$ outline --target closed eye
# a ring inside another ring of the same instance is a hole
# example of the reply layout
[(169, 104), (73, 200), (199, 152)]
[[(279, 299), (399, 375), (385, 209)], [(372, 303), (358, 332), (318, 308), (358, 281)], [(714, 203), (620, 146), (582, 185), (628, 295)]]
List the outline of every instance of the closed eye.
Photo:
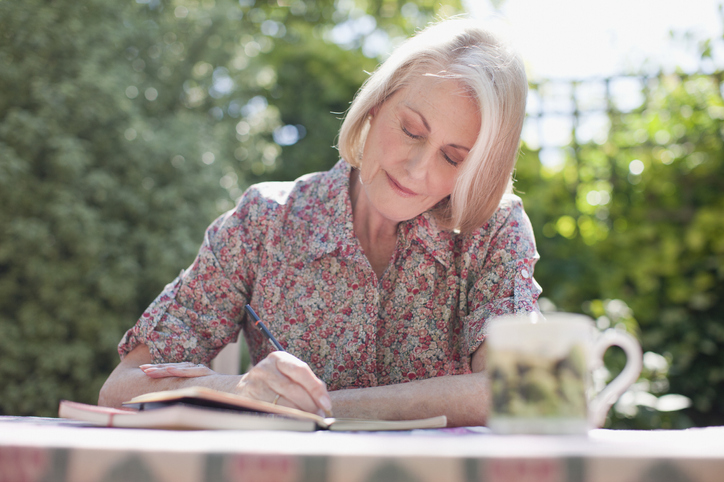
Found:
[[(401, 128), (405, 135), (414, 140), (418, 140), (423, 138), (425, 136), (413, 134), (403, 125)], [(459, 162), (454, 160), (446, 153), (442, 150), (442, 155), (446, 162), (450, 164), (451, 166), (456, 167), (459, 165)]]
[(413, 139), (420, 139), (424, 136), (414, 134), (409, 131), (406, 127), (402, 126), (402, 131), (409, 137)]
[(443, 151), (443, 156), (446, 161), (447, 162), (451, 165), (455, 167), (459, 166), (459, 162), (457, 162), (452, 159), (444, 152)]

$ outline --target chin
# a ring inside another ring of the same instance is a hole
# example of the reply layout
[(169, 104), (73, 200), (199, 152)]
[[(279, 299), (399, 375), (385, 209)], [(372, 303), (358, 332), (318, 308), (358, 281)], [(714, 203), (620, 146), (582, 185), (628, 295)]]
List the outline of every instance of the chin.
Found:
[[(385, 217), (391, 221), (399, 223), (407, 221), (415, 218), (425, 211), (419, 211), (419, 208), (414, 210), (394, 209), (388, 209), (390, 208), (381, 210), (381, 211)], [(388, 206), (393, 203), (391, 203), (386, 206)]]

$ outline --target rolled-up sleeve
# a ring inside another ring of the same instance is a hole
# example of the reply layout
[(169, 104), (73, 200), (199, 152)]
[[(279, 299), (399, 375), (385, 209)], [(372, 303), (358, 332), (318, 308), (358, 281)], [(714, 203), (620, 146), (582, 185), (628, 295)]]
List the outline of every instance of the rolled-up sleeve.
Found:
[(479, 270), (471, 269), (476, 275), (467, 294), (467, 314), (463, 321), (468, 352), (472, 354), (486, 337), (488, 321), (500, 315), (525, 313), (538, 311), (537, 300), (542, 290), (533, 277), (535, 264), (539, 258), (531, 225), (520, 200), (514, 197), (492, 217), (488, 227), (491, 232), (480, 252), (485, 257)]
[(236, 209), (220, 217), (207, 229), (203, 243), (193, 264), (166, 287), (147, 309), (132, 328), (126, 332), (118, 347), (119, 354), (122, 358), (139, 344), (147, 345), (154, 363), (188, 361), (208, 364), (225, 345), (236, 340), (240, 331), (243, 308), (250, 298), (254, 275), (253, 267), (258, 257), (260, 242), (249, 234), (257, 231), (251, 226), (256, 218), (247, 199), (242, 201)]

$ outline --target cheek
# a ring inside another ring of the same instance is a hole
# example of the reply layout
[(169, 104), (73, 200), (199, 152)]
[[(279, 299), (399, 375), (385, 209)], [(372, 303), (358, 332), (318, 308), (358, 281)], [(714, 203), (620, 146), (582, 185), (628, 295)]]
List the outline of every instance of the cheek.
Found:
[(394, 122), (383, 122), (385, 119), (380, 119), (378, 123), (373, 125), (369, 132), (366, 146), (369, 145), (371, 152), (377, 157), (376, 162), (383, 164), (395, 160), (400, 154), (402, 150), (408, 148), (400, 138), (399, 130), (397, 130)]
[(438, 172), (434, 175), (433, 187), (434, 192), (440, 197), (443, 198), (451, 194), (455, 185), (456, 177), (456, 172), (451, 173), (447, 166), (445, 166)]
[(377, 125), (373, 125), (369, 132), (364, 146), (361, 170), (362, 176), (364, 181), (369, 180), (377, 174), (381, 168), (390, 164), (390, 160), (394, 158), (394, 139), (387, 129), (381, 128)]

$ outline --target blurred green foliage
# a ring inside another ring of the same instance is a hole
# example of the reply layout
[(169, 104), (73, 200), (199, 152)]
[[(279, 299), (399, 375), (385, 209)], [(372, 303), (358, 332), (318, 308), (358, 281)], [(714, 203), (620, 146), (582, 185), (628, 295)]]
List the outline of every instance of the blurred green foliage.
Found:
[[(339, 157), (333, 146), (343, 111), (386, 49), (434, 17), (460, 12), (460, 1), (336, 0), (139, 0), (135, 2), (27, 0), (23, 2), (0, 1), (0, 387), (0, 414), (54, 415), (61, 397), (94, 404), (101, 384), (117, 362), (116, 343), (163, 286), (192, 261), (208, 222), (232, 204), (248, 184), (267, 179), (292, 179), (303, 173), (330, 168)], [(650, 79), (641, 109), (609, 112), (611, 131), (603, 141), (572, 147), (561, 170), (542, 167), (537, 151), (524, 148), (517, 169), (517, 186), (536, 230), (541, 258), (535, 274), (547, 298), (563, 310), (590, 314), (603, 326), (623, 326), (640, 338), (649, 360), (632, 406), (611, 412), (610, 427), (645, 428), (724, 424), (722, 290), (724, 240), (723, 109), (720, 75), (671, 75)], [(668, 394), (686, 394), (694, 405), (683, 413), (664, 411)], [(623, 363), (615, 350), (608, 357), (614, 367)]]
[(129, 49), (149, 36), (142, 17), (131, 23), (133, 8), (110, 2), (0, 2), (0, 242), (0, 413), (54, 415), (60, 397), (93, 402), (105, 377), (117, 362), (114, 344), (141, 307), (193, 257), (208, 220), (216, 214), (215, 200), (222, 195), (218, 170), (200, 162), (205, 140), (212, 134), (205, 116), (193, 116), (177, 108), (162, 111), (158, 105), (178, 98), (162, 92), (155, 102), (129, 99), (127, 86), (141, 84)]
[[(641, 107), (627, 112), (609, 111), (611, 127), (606, 140), (569, 148), (566, 163), (557, 171), (542, 166), (535, 152), (525, 150), (518, 164), (517, 183), (536, 231), (541, 260), (536, 269), (536, 278), (544, 288), (544, 294), (562, 310), (588, 313), (606, 326), (620, 323), (639, 337), (645, 350), (663, 355), (671, 364), (667, 369), (668, 383), (652, 384), (650, 394), (683, 394), (693, 401), (692, 407), (680, 414), (658, 414), (646, 409), (634, 425), (668, 426), (724, 424), (724, 282), (724, 106), (721, 75), (693, 75), (673, 74), (649, 78)], [(614, 415), (613, 426), (626, 426), (626, 415)], [(607, 310), (613, 299), (618, 308)]]
[(160, 290), (192, 261), (207, 225), (220, 212), (231, 207), (246, 185), (265, 179), (292, 179), (303, 173), (327, 169), (339, 159), (334, 144), (341, 115), (386, 48), (438, 15), (446, 16), (460, 12), (460, 1), (425, 0), (411, 3), (394, 0), (140, 0), (119, 3), (110, 0), (56, 1), (0, 1), (0, 332), (0, 414), (53, 416), (62, 398), (95, 404), (101, 384), (117, 363), (116, 343)]

